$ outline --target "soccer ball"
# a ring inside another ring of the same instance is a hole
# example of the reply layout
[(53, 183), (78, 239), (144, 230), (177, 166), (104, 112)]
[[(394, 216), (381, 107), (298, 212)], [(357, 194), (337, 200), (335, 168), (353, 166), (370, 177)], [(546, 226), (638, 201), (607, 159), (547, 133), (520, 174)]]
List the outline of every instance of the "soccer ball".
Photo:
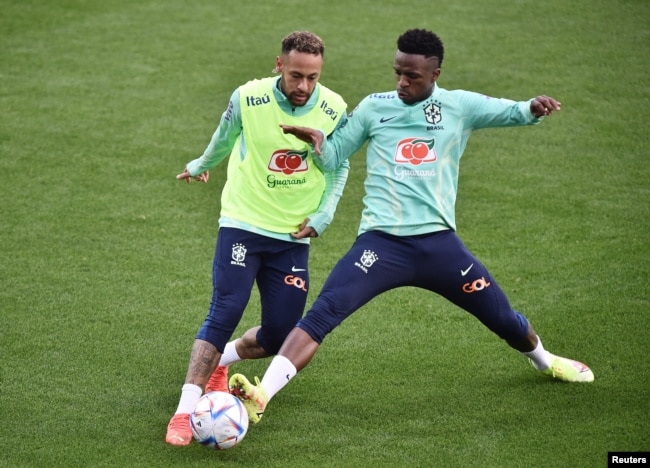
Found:
[(202, 445), (217, 450), (225, 450), (233, 447), (239, 443), (247, 433), (249, 421), (245, 407), (239, 399), (230, 393), (215, 391), (203, 395), (198, 402), (194, 411), (190, 415), (190, 424), (193, 437)]

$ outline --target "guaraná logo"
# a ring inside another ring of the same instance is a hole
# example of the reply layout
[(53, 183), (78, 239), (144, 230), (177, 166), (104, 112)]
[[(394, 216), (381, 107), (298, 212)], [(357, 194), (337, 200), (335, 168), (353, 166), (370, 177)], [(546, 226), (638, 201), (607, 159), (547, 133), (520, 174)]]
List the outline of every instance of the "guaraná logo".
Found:
[(268, 167), (269, 170), (276, 172), (281, 172), (288, 175), (298, 172), (303, 172), (308, 170), (307, 159), (308, 151), (303, 151), (301, 152), (293, 150), (276, 150), (272, 155)]
[(429, 140), (421, 138), (407, 138), (400, 141), (397, 145), (394, 158), (396, 163), (409, 163), (413, 165), (418, 165), (423, 163), (436, 161), (437, 157), (434, 148), (435, 139), (433, 138)]

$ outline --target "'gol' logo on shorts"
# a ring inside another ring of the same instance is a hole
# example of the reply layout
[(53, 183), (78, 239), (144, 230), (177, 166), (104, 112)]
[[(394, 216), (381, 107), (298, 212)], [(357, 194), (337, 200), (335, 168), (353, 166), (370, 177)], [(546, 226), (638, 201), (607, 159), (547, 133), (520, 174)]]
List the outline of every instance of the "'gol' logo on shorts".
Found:
[(491, 284), (490, 282), (486, 281), (484, 277), (477, 279), (470, 283), (465, 283), (462, 288), (464, 292), (469, 294), (480, 291), (490, 286)]

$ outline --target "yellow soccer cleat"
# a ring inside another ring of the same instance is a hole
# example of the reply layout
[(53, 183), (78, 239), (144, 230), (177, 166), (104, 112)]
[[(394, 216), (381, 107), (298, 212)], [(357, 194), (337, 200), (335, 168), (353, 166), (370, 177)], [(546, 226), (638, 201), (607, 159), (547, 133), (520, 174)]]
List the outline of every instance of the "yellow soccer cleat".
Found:
[(551, 363), (550, 367), (542, 372), (555, 378), (567, 382), (577, 382), (581, 383), (592, 382), (594, 381), (594, 375), (590, 368), (581, 362), (558, 356), (553, 355), (549, 353), (551, 359)]
[(229, 380), (230, 393), (238, 397), (243, 402), (248, 414), (249, 419), (252, 423), (257, 424), (263, 416), (268, 400), (266, 392), (260, 385), (259, 378), (255, 377), (256, 385), (251, 384), (247, 378), (241, 374), (234, 374)]

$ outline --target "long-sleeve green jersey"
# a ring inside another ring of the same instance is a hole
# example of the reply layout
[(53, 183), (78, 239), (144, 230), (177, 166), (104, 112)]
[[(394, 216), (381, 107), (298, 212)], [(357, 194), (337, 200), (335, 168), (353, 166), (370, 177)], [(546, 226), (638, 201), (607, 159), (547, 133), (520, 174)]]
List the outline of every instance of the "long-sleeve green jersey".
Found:
[(371, 230), (377, 230), (400, 236), (416, 235), (449, 229), (456, 230), (455, 207), (460, 160), (472, 132), (481, 128), (513, 126), (535, 124), (541, 120), (532, 115), (529, 101), (516, 102), (511, 100), (494, 98), (463, 90), (446, 90), (436, 86), (432, 94), (426, 100), (410, 105), (406, 104), (399, 99), (396, 91), (372, 94), (366, 97), (349, 115), (347, 124), (324, 141), (319, 162), (326, 170), (336, 167), (360, 149), (367, 140), (368, 145), (366, 150), (367, 172), (365, 183), (364, 207), (358, 234)]

